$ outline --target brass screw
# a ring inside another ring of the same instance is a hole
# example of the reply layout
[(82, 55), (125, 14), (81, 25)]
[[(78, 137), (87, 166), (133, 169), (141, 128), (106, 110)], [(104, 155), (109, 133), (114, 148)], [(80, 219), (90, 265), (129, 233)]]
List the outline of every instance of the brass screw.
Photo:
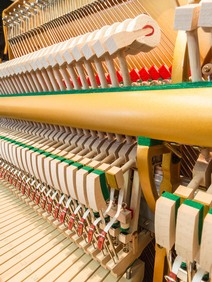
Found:
[(209, 64), (204, 65), (202, 69), (202, 73), (205, 75), (211, 75), (212, 73), (212, 64), (211, 63), (207, 63)]

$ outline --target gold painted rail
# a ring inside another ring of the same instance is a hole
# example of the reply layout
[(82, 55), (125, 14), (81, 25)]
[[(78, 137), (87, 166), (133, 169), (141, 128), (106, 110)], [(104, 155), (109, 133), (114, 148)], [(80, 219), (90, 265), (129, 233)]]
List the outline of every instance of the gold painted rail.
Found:
[(138, 136), (140, 135), (156, 139), (177, 142), (187, 144), (203, 146), (211, 146), (212, 142), (212, 129), (211, 125), (212, 119), (212, 87), (201, 87), (199, 88), (188, 88), (161, 90), (135, 91), (113, 93), (66, 95), (35, 96), (11, 97), (5, 97), (0, 99), (0, 115), (4, 117), (8, 117), (70, 126), (80, 128), (103, 131)]

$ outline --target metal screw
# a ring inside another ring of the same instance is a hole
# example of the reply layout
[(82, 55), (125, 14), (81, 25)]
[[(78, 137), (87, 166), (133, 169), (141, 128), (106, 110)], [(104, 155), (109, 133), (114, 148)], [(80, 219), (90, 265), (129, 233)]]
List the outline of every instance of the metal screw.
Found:
[(207, 63), (209, 64), (204, 65), (202, 69), (202, 72), (204, 76), (205, 74), (208, 78), (208, 81), (212, 80), (211, 79), (211, 77), (210, 77), (212, 74), (212, 64), (211, 63)]

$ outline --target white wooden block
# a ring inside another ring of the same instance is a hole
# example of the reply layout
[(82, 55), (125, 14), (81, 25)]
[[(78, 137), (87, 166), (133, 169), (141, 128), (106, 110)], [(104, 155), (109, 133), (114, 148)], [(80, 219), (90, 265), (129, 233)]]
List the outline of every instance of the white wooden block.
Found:
[(16, 74), (20, 74), (21, 73), (21, 69), (18, 64), (15, 64), (13, 67), (14, 71)]
[(58, 52), (55, 56), (55, 58), (56, 62), (60, 65), (59, 66), (63, 65), (66, 61), (64, 60), (63, 56), (60, 56), (62, 55)]
[(45, 175), (44, 162), (44, 161), (46, 157), (45, 155), (39, 154), (37, 158), (37, 164), (38, 172), (40, 177), (39, 178), (42, 182), (47, 183)]
[(0, 145), (0, 156), (4, 159), (3, 153), (4, 155), (3, 150), (3, 140), (1, 140)]
[(67, 166), (66, 173), (66, 180), (67, 186), (69, 193), (69, 194), (73, 199), (78, 200), (78, 198), (76, 186), (76, 174), (78, 170), (79, 169), (75, 166), (71, 165), (68, 168)]
[[(40, 179), (40, 177), (38, 165), (38, 159), (40, 155), (39, 153), (35, 152), (34, 151), (31, 157), (32, 171), (32, 175), (36, 175), (34, 176), (38, 179)], [(30, 159), (30, 156), (29, 157)]]
[(55, 59), (59, 65), (60, 66), (62, 66), (65, 62), (66, 64), (66, 62), (63, 56), (64, 51), (68, 48), (67, 47), (70, 43), (70, 41), (68, 40), (64, 42), (62, 42), (62, 43), (59, 49), (58, 47), (55, 53)]
[(38, 67), (37, 63), (35, 59), (33, 59), (33, 61), (32, 59), (30, 63), (32, 68), (35, 72), (38, 68)]
[(7, 147), (9, 143), (10, 142), (7, 142), (3, 140), (1, 143), (2, 147), (2, 153), (5, 160), (10, 161), (9, 157), (7, 153)]
[[(94, 172), (92, 172), (87, 176), (86, 181), (86, 185), (88, 201), (90, 208), (91, 208), (96, 211), (106, 209), (106, 201), (104, 196), (102, 192), (102, 189), (100, 179), (100, 175), (99, 175)], [(106, 164), (103, 164), (97, 168), (99, 169), (97, 170), (105, 172), (110, 169), (110, 165)], [(106, 176), (105, 179), (105, 186), (107, 186), (106, 181)]]
[(73, 56), (72, 55), (69, 50), (66, 50), (63, 54), (64, 59), (66, 60), (67, 64), (71, 64), (74, 60)]
[(101, 39), (104, 35), (105, 31), (107, 30), (109, 26), (105, 26), (100, 29), (101, 30), (96, 30), (92, 37), (88, 37), (85, 44), (83, 45), (81, 49), (86, 59), (87, 60), (91, 59), (95, 54), (95, 52), (92, 46), (96, 41)]
[[(210, 0), (202, 0), (201, 3), (201, 5), (199, 19), (198, 25), (201, 27), (206, 28), (205, 31), (210, 31), (211, 33), (212, 23), (212, 16), (211, 18), (212, 12), (212, 1)], [(208, 28), (210, 29), (207, 29)]]
[(54, 54), (49, 54), (47, 58), (48, 62), (49, 62), (49, 66), (53, 67), (52, 68), (56, 66), (57, 63), (54, 57)]
[(80, 46), (75, 46), (72, 50), (72, 52), (71, 50), (72, 55), (76, 61), (80, 61), (83, 57), (83, 54), (80, 49)]
[[(186, 204), (182, 204), (178, 210), (177, 222), (176, 229), (176, 238), (175, 247), (177, 254), (187, 261), (194, 261), (199, 252), (200, 248), (199, 236), (201, 236), (199, 229), (199, 220), (201, 221), (202, 219), (200, 215), (201, 213), (200, 209), (190, 206)], [(203, 209), (203, 205), (197, 203), (195, 204), (199, 206)]]
[(212, 214), (210, 213), (208, 213), (204, 220), (202, 236), (201, 242), (200, 255), (200, 265), (202, 268), (210, 273), (211, 273), (212, 269), (212, 257), (211, 253), (212, 249), (212, 239), (211, 241), (212, 235)]
[(186, 199), (192, 199), (194, 196), (194, 189), (181, 185), (179, 185), (179, 187), (175, 190), (174, 194), (180, 196), (180, 197), (182, 200), (182, 201)]
[(101, 163), (98, 161), (94, 160), (90, 162), (89, 163), (89, 167), (91, 167), (95, 169), (99, 167)]
[(70, 154), (69, 152), (66, 156), (67, 159), (72, 159), (75, 155), (74, 154), (70, 152)]
[(2, 148), (4, 140), (0, 140), (0, 156), (3, 157), (3, 149)]
[(43, 69), (43, 67), (44, 67), (42, 63), (42, 59), (39, 57), (37, 60), (37, 65), (39, 70)]
[(86, 60), (88, 60), (94, 56), (95, 54), (94, 50), (92, 48), (89, 43), (89, 42), (85, 44), (82, 48), (83, 55), (85, 56)]
[(2, 154), (4, 159), (7, 160), (7, 157), (5, 149), (5, 145), (6, 141), (2, 141), (1, 143), (2, 147)]
[(67, 151), (63, 150), (65, 151), (55, 150), (57, 153), (53, 153), (59, 156), (57, 157), (65, 157), (67, 155)]
[(198, 22), (200, 9), (200, 5), (198, 4), (190, 4), (188, 5), (187, 5), (179, 7), (176, 8), (175, 16), (174, 29), (177, 30), (181, 30), (190, 31), (196, 29), (198, 26)]
[(42, 70), (40, 69), (44, 68), (43, 62), (43, 58), (45, 53), (44, 49), (41, 49), (37, 58), (37, 64), (39, 69)]
[(71, 159), (75, 162), (79, 162), (84, 158), (82, 156), (78, 155), (74, 155)]
[(80, 160), (80, 163), (84, 166), (89, 165), (90, 167), (91, 159), (87, 158), (84, 158)]
[(14, 153), (12, 153), (15, 166), (18, 167), (19, 167), (17, 155), (17, 145), (13, 144), (12, 145), (12, 152)]
[(124, 177), (122, 169), (118, 167), (114, 166), (112, 167), (107, 171), (106, 175), (107, 181), (109, 185), (111, 188), (120, 189), (124, 186)]
[[(193, 169), (193, 179), (201, 179), (200, 183), (198, 184), (205, 187), (209, 187), (211, 180), (211, 165), (212, 165), (211, 161), (207, 162), (206, 161), (201, 159), (201, 154), (200, 156), (195, 164), (194, 168)], [(189, 186), (191, 187), (190, 184)], [(197, 188), (199, 187), (194, 187)]]
[(98, 166), (98, 170), (100, 170), (106, 172), (111, 168), (111, 165), (110, 164), (102, 163), (102, 164)]
[(11, 157), (9, 151), (10, 153), (9, 148), (11, 145), (11, 143), (7, 141), (5, 141), (1, 144), (3, 145), (2, 149), (4, 150), (4, 154), (6, 158), (7, 161), (11, 163), (12, 162)]
[(22, 160), (23, 166), (25, 171), (29, 173), (29, 171), (27, 163), (26, 154), (28, 150), (29, 152), (29, 149), (27, 148), (23, 148), (22, 151)]
[(102, 57), (107, 51), (107, 49), (104, 43), (107, 38), (112, 34), (114, 34), (114, 32), (119, 24), (121, 23), (118, 22), (116, 23), (112, 24), (114, 25), (109, 26), (105, 32), (103, 37), (98, 40), (93, 44), (93, 48), (98, 58)]
[[(132, 43), (131, 36), (134, 34), (130, 33), (126, 33), (128, 32), (126, 31), (128, 26), (131, 21), (131, 19), (126, 19), (126, 20), (118, 24), (115, 29), (113, 33), (110, 34), (107, 38), (105, 42), (105, 45), (107, 49), (110, 54), (113, 54), (122, 48), (126, 47), (127, 46)], [(106, 35), (109, 33), (107, 32), (104, 34)]]
[(209, 209), (211, 207), (212, 203), (212, 194), (210, 194), (206, 192), (202, 191), (198, 191), (194, 198), (194, 200), (199, 202), (203, 204), (204, 204), (206, 210), (206, 206)]
[(1, 140), (1, 153), (4, 160), (7, 160), (7, 158), (5, 150), (5, 143), (7, 143), (3, 140)]
[(53, 160), (54, 159), (50, 157), (46, 157), (44, 160), (44, 167), (46, 182), (48, 185), (53, 186), (52, 180), (51, 177), (51, 163)]
[(85, 171), (82, 167), (82, 169), (79, 169), (76, 173), (76, 187), (77, 191), (78, 199), (79, 202), (87, 207), (88, 207), (87, 189), (86, 188), (86, 179), (89, 173), (86, 169)]
[(52, 185), (55, 189), (60, 190), (61, 190), (60, 183), (59, 185), (58, 172), (58, 167), (61, 162), (61, 161), (57, 159), (53, 159), (50, 164), (50, 176), (52, 183)]
[(109, 37), (108, 38), (105, 42), (105, 47), (106, 45), (107, 50), (109, 53), (111, 55), (115, 53), (121, 49), (131, 44), (132, 42), (131, 38), (132, 34), (125, 31), (120, 32), (116, 33)]
[(25, 63), (26, 72), (27, 71), (29, 72), (33, 70), (32, 69), (30, 62), (29, 61)]
[[(126, 30), (131, 33), (132, 33), (135, 39), (127, 52), (131, 54), (135, 54), (142, 51), (143, 52), (147, 52), (158, 45), (160, 43), (161, 35), (161, 34), (159, 26), (155, 20), (154, 20), (149, 16), (145, 14), (140, 14), (129, 22), (129, 23)], [(132, 39), (133, 41), (133, 36)]]
[(89, 174), (86, 181), (87, 181), (87, 186), (89, 190), (89, 193), (87, 193), (88, 197), (89, 207), (96, 211), (103, 210), (105, 210), (107, 206), (106, 201), (102, 193), (101, 188), (99, 176), (94, 173), (90, 173), (92, 174)]
[(24, 170), (24, 167), (22, 161), (22, 150), (23, 148), (19, 146), (17, 148), (17, 155), (19, 167), (20, 168), (23, 170)]
[(63, 162), (58, 165), (58, 178), (61, 189), (64, 194), (70, 195), (69, 192), (67, 185), (66, 179), (66, 175), (67, 171), (66, 173), (67, 167), (70, 165), (64, 162)]
[(97, 57), (100, 58), (108, 51), (105, 49), (105, 47), (101, 41), (99, 40), (97, 40), (93, 45), (94, 52), (95, 52)]
[(168, 198), (162, 196), (158, 199), (156, 203), (155, 220), (155, 233), (156, 243), (165, 248), (168, 250), (171, 250), (175, 242), (175, 233), (176, 219), (175, 221), (176, 215), (176, 202)]
[(39, 65), (40, 63), (40, 66), (45, 68), (46, 70), (49, 66), (49, 63), (46, 57), (44, 55), (41, 59)]

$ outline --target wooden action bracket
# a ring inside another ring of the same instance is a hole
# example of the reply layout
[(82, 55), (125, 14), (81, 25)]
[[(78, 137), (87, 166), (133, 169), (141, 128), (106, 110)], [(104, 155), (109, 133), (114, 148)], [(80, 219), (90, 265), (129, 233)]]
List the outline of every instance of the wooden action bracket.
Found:
[(153, 175), (152, 162), (152, 158), (155, 156), (159, 156), (165, 154), (170, 153), (169, 149), (165, 146), (163, 145), (161, 141), (156, 140), (143, 137), (139, 137), (138, 139), (137, 158), (137, 163), (139, 176), (142, 189), (142, 191), (149, 207), (153, 213), (155, 211), (155, 207), (156, 201), (157, 200), (159, 196), (156, 188)]
[[(137, 159), (137, 163), (139, 176), (143, 194), (151, 211), (154, 212), (155, 208), (156, 201), (162, 192), (167, 191), (172, 192), (174, 186), (179, 180), (179, 162), (175, 163), (173, 161), (173, 152), (169, 152), (171, 150), (160, 141), (142, 137), (138, 137)], [(156, 244), (155, 247), (155, 259), (154, 274), (153, 281), (163, 281), (166, 265), (166, 249), (161, 247)], [(162, 162), (162, 167), (164, 171), (163, 178), (161, 184), (159, 194), (157, 190), (154, 179), (152, 165), (152, 157), (162, 155), (163, 155)], [(177, 178), (175, 175), (177, 172)]]

